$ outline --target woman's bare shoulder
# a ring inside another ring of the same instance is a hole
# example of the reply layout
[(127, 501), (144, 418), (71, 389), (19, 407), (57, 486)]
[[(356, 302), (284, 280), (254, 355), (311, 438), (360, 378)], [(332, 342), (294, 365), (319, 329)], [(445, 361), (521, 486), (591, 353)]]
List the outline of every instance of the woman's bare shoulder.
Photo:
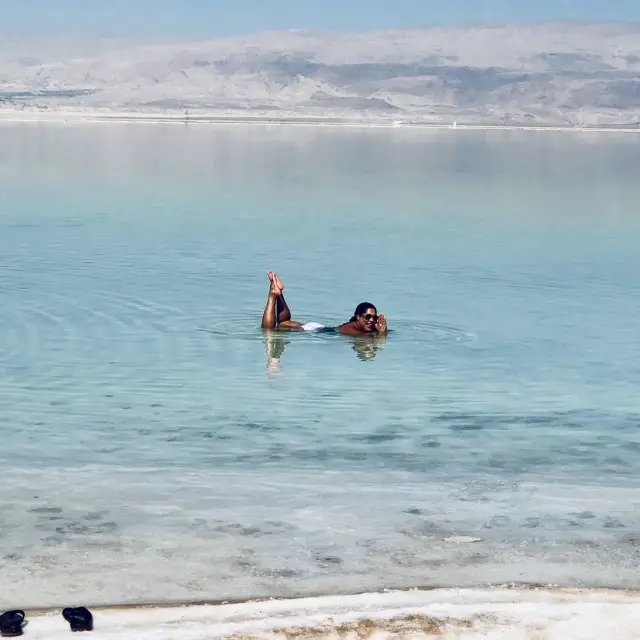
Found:
[(357, 328), (353, 322), (349, 322), (343, 324), (336, 327), (336, 331), (342, 334), (351, 335), (356, 335), (362, 332)]

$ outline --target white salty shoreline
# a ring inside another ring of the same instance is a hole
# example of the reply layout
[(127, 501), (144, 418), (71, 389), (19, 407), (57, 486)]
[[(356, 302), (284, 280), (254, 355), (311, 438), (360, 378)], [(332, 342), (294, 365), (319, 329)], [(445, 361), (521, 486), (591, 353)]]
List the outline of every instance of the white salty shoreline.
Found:
[(249, 124), (279, 126), (353, 127), (364, 128), (405, 128), (465, 130), (540, 131), (594, 132), (619, 133), (640, 133), (640, 127), (591, 126), (525, 125), (499, 125), (464, 123), (436, 123), (412, 120), (398, 120), (341, 118), (337, 117), (293, 116), (287, 115), (280, 117), (260, 115), (251, 116), (218, 114), (193, 114), (187, 115), (169, 112), (165, 113), (87, 110), (79, 111), (43, 111), (0, 109), (0, 123), (55, 123), (64, 125), (87, 123), (127, 123), (174, 124), (245, 125)]
[[(163, 639), (199, 640), (228, 637), (273, 638), (386, 637), (492, 639), (594, 640), (598, 638), (637, 639), (640, 626), (640, 592), (608, 590), (531, 589), (445, 589), (374, 593), (346, 596), (331, 596), (284, 600), (251, 601), (231, 604), (207, 605), (116, 607), (94, 609), (95, 629), (91, 637), (97, 640), (126, 638), (130, 640)], [(68, 625), (57, 610), (30, 614), (26, 632), (30, 638), (54, 640), (68, 636)]]

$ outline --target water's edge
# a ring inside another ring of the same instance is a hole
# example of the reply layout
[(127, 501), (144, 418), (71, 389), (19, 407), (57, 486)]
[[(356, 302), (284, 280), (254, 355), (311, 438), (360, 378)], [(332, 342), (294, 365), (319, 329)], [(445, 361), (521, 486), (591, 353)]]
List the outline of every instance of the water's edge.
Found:
[[(145, 602), (126, 602), (94, 605), (83, 603), (93, 611), (145, 610), (158, 609), (174, 609), (188, 607), (214, 607), (274, 602), (291, 603), (330, 598), (355, 598), (375, 595), (425, 593), (468, 593), (472, 594), (485, 592), (492, 593), (509, 592), (514, 594), (531, 593), (543, 593), (573, 596), (598, 594), (603, 595), (623, 595), (640, 598), (640, 583), (637, 589), (609, 586), (572, 587), (528, 582), (505, 584), (486, 584), (456, 588), (445, 586), (426, 586), (390, 587), (373, 590), (365, 590), (353, 592), (319, 591), (315, 593), (291, 597), (278, 595), (258, 597), (233, 597), (189, 600), (185, 599), (149, 601)], [(24, 610), (35, 614), (46, 614), (59, 612), (63, 606), (48, 606), (46, 607), (31, 607)]]

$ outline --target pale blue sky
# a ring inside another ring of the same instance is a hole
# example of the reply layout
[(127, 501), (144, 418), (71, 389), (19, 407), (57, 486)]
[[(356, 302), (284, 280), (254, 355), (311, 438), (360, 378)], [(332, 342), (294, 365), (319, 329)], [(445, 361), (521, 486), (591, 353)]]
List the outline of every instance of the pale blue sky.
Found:
[(249, 33), (265, 29), (292, 28), (364, 29), (480, 21), (521, 21), (557, 19), (640, 21), (640, 0), (0, 0), (0, 30), (19, 32), (85, 33), (130, 36), (209, 37)]

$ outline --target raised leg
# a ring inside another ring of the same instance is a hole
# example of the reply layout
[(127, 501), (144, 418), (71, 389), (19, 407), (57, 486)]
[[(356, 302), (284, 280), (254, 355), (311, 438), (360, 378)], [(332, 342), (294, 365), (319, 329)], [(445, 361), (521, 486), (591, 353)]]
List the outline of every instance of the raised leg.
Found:
[(270, 288), (267, 302), (263, 313), (262, 324), (262, 329), (274, 329), (278, 328), (287, 329), (300, 329), (302, 325), (291, 320), (291, 312), (283, 295), (284, 287), (279, 277), (270, 270), (267, 274), (270, 281)]
[(279, 295), (276, 300), (276, 308), (278, 323), (284, 323), (291, 320), (291, 313), (283, 294), (284, 286), (277, 274), (273, 274), (273, 278), (272, 281), (277, 291), (279, 291)]
[(263, 313), (261, 325), (262, 329), (276, 329), (278, 324), (278, 298), (280, 297), (280, 293), (275, 284), (270, 274), (271, 285), (269, 290), (267, 302)]

